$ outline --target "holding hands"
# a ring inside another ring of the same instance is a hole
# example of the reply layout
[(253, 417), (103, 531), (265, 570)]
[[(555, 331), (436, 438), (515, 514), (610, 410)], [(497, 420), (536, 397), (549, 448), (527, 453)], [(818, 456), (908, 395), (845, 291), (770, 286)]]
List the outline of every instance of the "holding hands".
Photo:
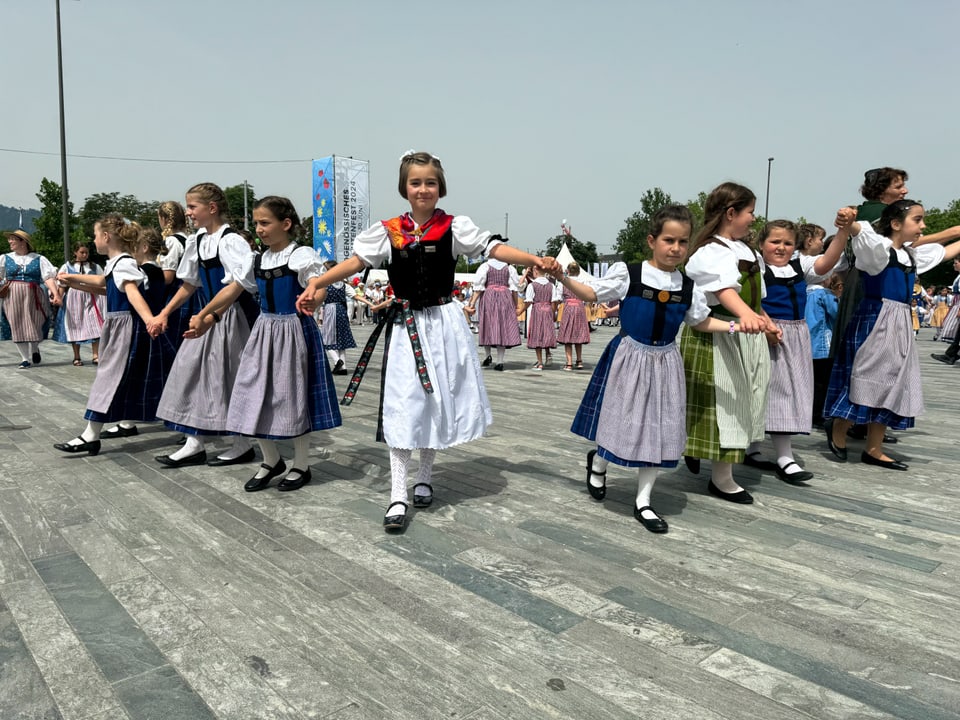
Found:
[(856, 220), (857, 210), (850, 207), (845, 207), (838, 210), (834, 225), (839, 229), (849, 228), (852, 223)]

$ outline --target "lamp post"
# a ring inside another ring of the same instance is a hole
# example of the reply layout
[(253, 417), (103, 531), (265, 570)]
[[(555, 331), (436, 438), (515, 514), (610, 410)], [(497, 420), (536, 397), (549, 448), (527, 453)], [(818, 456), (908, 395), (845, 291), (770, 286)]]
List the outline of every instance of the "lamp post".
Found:
[(70, 240), (67, 175), (67, 163), (65, 133), (63, 74), (60, 9), (60, 0), (56, 0), (56, 24), (58, 71), (59, 109), (61, 161), (61, 190), (64, 257), (67, 262), (70, 257)]
[(775, 159), (772, 157), (768, 157), (768, 172), (767, 179), (766, 196), (765, 205), (764, 220), (767, 221), (769, 220), (769, 205), (770, 187), (770, 183), (772, 163)]

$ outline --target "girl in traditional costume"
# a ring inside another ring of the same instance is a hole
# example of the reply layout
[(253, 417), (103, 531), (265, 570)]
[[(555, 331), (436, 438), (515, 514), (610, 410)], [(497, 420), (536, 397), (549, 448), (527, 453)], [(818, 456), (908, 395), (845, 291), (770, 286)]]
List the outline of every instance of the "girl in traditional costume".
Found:
[[(345, 350), (357, 347), (350, 326), (348, 306), (356, 294), (352, 285), (341, 280), (328, 287), (322, 310), (322, 336), (324, 346), (334, 365), (332, 375), (347, 375)], [(337, 264), (333, 261), (328, 261), (324, 263), (324, 269), (330, 269)]]
[(534, 350), (536, 355), (536, 362), (532, 368), (539, 372), (544, 366), (552, 363), (551, 349), (557, 347), (557, 336), (555, 322), (558, 306), (561, 299), (561, 288), (554, 283), (538, 268), (533, 267), (532, 279), (526, 286), (524, 305), (527, 323), (527, 347)]
[[(252, 493), (267, 488), (275, 477), (284, 476), (276, 488), (281, 491), (297, 490), (313, 479), (309, 463), (309, 432), (340, 426), (341, 418), (331, 374), (319, 329), (311, 313), (299, 315), (295, 306), (298, 296), (309, 280), (323, 273), (323, 265), (313, 248), (297, 245), (292, 236), (302, 225), (290, 199), (269, 195), (257, 202), (252, 212), (258, 237), (267, 250), (262, 254), (248, 256), (234, 282), (222, 290), (191, 322), (191, 331), (199, 337), (216, 325), (243, 293), (259, 293), (260, 311), (241, 356), (235, 382), (238, 392), (233, 393), (226, 419), (226, 429), (230, 432), (258, 438), (263, 460), (259, 469), (243, 488)], [(278, 451), (276, 440), (292, 439), (295, 458), (289, 472)]]
[(517, 316), (518, 276), (515, 268), (511, 265), (495, 259), (491, 259), (481, 264), (477, 271), (472, 294), (466, 306), (468, 314), (476, 312), (479, 322), (479, 345), (485, 347), (486, 355), (481, 365), (487, 367), (493, 363), (492, 348), (497, 348), (497, 356), (494, 370), (504, 371), (504, 358), (506, 349), (519, 346), (521, 341)]
[[(590, 331), (583, 300), (564, 287), (561, 296), (563, 311), (557, 338), (557, 342), (564, 345), (566, 363), (563, 369), (569, 371), (575, 368), (579, 370), (583, 368), (582, 355), (582, 345), (590, 343)], [(572, 278), (576, 279), (580, 273), (580, 267), (575, 261), (567, 266), (567, 274)], [(574, 366), (574, 351), (576, 357)]]
[[(176, 351), (166, 336), (151, 337), (147, 328), (164, 305), (165, 291), (162, 270), (148, 259), (151, 253), (155, 257), (160, 238), (155, 230), (150, 230), (156, 238), (156, 245), (143, 251), (143, 230), (135, 223), (129, 223), (115, 212), (100, 218), (94, 228), (97, 251), (108, 257), (104, 275), (78, 274), (61, 274), (58, 279), (72, 290), (106, 294), (106, 317), (101, 336), (100, 364), (90, 391), (85, 417), (88, 425), (76, 439), (53, 445), (62, 452), (98, 454), (101, 447), (101, 433), (104, 423), (123, 421), (154, 421), (166, 377)], [(133, 256), (142, 251), (143, 265)]]
[[(105, 309), (105, 296), (98, 293), (67, 289), (63, 291), (63, 300), (53, 338), (57, 342), (71, 344), (74, 356), (73, 365), (77, 367), (84, 366), (79, 352), (81, 344), (92, 344), (92, 362), (96, 365), (99, 359), (99, 339), (104, 321)], [(103, 275), (103, 269), (100, 265), (89, 261), (89, 248), (85, 245), (79, 245), (74, 252), (73, 262), (66, 263), (59, 268), (58, 274), (84, 274)]]
[(704, 333), (737, 331), (737, 326), (710, 316), (705, 294), (676, 267), (686, 259), (693, 219), (688, 207), (673, 204), (656, 212), (647, 242), (652, 251), (651, 260), (635, 264), (615, 263), (602, 279), (592, 279), (582, 283), (568, 275), (561, 278), (564, 290), (587, 302), (606, 302), (623, 299), (620, 308), (621, 330), (608, 345), (599, 360), (570, 430), (598, 444), (587, 455), (587, 490), (597, 502), (606, 498), (606, 472), (608, 463), (638, 468), (638, 487), (633, 514), (652, 533), (666, 533), (668, 524), (651, 506), (651, 494), (659, 469), (676, 467), (685, 445), (684, 411), (686, 403), (683, 361), (674, 342), (683, 321)]
[[(170, 454), (156, 457), (157, 462), (169, 467), (205, 464), (207, 460), (204, 437), (227, 434), (226, 417), (242, 352), (259, 309), (250, 293), (244, 292), (224, 314), (212, 330), (198, 337), (192, 328), (186, 331), (185, 338), (192, 340), (181, 345), (157, 411), (168, 427), (187, 435), (185, 445)], [(189, 238), (177, 270), (181, 285), (151, 327), (151, 332), (155, 334), (165, 331), (174, 314), (201, 286), (209, 299), (242, 275), (244, 265), (254, 254), (244, 237), (231, 229), (225, 219), (228, 207), (223, 190), (211, 183), (200, 183), (186, 192), (186, 212), (199, 231)], [(253, 461), (255, 453), (247, 438), (236, 435), (231, 448), (223, 451), (207, 464), (221, 466)]]
[(504, 245), (500, 237), (482, 231), (466, 216), (450, 216), (436, 206), (447, 191), (441, 160), (427, 153), (410, 152), (401, 158), (398, 188), (401, 196), (411, 204), (409, 213), (378, 223), (355, 238), (353, 256), (311, 281), (298, 302), (299, 309), (311, 311), (320, 289), (389, 260), (388, 275), (396, 295), (364, 349), (343, 401), (345, 405), (351, 403), (381, 331), (387, 332), (377, 437), (390, 447), (392, 494), (383, 523), (387, 531), (403, 531), (406, 523), (408, 506), (407, 467), (414, 449), (420, 449), (420, 464), (414, 488), (413, 506), (428, 507), (433, 499), (431, 476), (436, 451), (481, 437), (492, 420), (473, 335), (461, 309), (449, 301), (458, 255), (474, 257), (486, 252), (489, 256), (510, 263), (540, 266), (552, 271), (557, 263), (551, 258), (540, 258)]
[(779, 330), (762, 309), (764, 267), (762, 257), (745, 241), (754, 220), (755, 196), (748, 188), (732, 183), (724, 183), (713, 190), (706, 200), (704, 226), (699, 232), (685, 271), (705, 294), (713, 316), (729, 322), (731, 329), (738, 320), (743, 333), (725, 335), (704, 333), (687, 326), (683, 331), (680, 348), (684, 363), (687, 391), (686, 419), (687, 442), (684, 454), (689, 469), (698, 473), (701, 459), (711, 459), (712, 476), (706, 489), (716, 497), (736, 503), (753, 503), (753, 497), (735, 482), (732, 472), (733, 464), (743, 463), (748, 445), (764, 437), (770, 358), (762, 331), (773, 341), (777, 341)]
[(896, 200), (886, 206), (875, 227), (866, 222), (854, 221), (852, 211), (842, 208), (837, 215), (848, 221), (864, 296), (852, 317), (836, 355), (824, 412), (828, 447), (841, 462), (847, 459), (846, 432), (854, 423), (866, 425), (866, 444), (860, 460), (864, 463), (894, 470), (908, 470), (907, 465), (886, 455), (882, 447), (886, 428), (910, 429), (924, 409), (919, 363), (910, 314), (911, 291), (916, 277), (940, 263), (960, 255), (960, 241), (945, 247), (934, 242), (918, 245), (925, 227), (923, 206), (911, 200)]

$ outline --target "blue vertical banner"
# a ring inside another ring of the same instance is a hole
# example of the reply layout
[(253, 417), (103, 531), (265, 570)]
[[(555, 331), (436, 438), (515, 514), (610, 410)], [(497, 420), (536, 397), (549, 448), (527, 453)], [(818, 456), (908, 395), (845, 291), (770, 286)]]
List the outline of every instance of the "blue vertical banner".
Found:
[(313, 160), (313, 242), (314, 248), (323, 261), (332, 260), (336, 261), (335, 237), (336, 233), (335, 221), (336, 207), (335, 193), (334, 156)]

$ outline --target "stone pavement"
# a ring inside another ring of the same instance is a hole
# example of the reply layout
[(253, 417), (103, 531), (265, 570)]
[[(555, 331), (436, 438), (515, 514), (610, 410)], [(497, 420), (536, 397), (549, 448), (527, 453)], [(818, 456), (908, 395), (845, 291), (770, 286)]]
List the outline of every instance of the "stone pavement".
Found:
[[(737, 475), (758, 501), (751, 507), (734, 506), (705, 494), (706, 480), (682, 469), (665, 473), (654, 490), (655, 505), (671, 523), (668, 535), (649, 535), (631, 516), (635, 474), (611, 465), (607, 501), (594, 503), (584, 491), (584, 457), (589, 445), (567, 431), (590, 372), (562, 372), (562, 360), (539, 374), (531, 373), (532, 351), (509, 350), (506, 372), (484, 371), (496, 421), (488, 438), (440, 453), (435, 469), (436, 503), (416, 512), (405, 536), (386, 536), (380, 525), (390, 483), (387, 449), (374, 441), (378, 367), (374, 367), (340, 429), (314, 435), (312, 484), (295, 493), (243, 493), (242, 485), (256, 467), (162, 469), (152, 458), (170, 449), (173, 435), (158, 426), (144, 427), (139, 437), (106, 442), (98, 457), (63, 456), (50, 446), (78, 434), (93, 367), (71, 367), (69, 348), (43, 343), (44, 364), (18, 373), (12, 343), (0, 347), (0, 718), (141, 719), (433, 718), (483, 720), (515, 718), (619, 718), (800, 720), (806, 718), (945, 720), (960, 717), (960, 504), (955, 471), (960, 456), (955, 439), (960, 371), (928, 359), (934, 343), (919, 339), (928, 413), (894, 450), (912, 466), (909, 474), (831, 461), (821, 433), (797, 440), (800, 461), (817, 474), (807, 487), (795, 487), (748, 468)], [(591, 368), (613, 329), (601, 328), (585, 351)]]

